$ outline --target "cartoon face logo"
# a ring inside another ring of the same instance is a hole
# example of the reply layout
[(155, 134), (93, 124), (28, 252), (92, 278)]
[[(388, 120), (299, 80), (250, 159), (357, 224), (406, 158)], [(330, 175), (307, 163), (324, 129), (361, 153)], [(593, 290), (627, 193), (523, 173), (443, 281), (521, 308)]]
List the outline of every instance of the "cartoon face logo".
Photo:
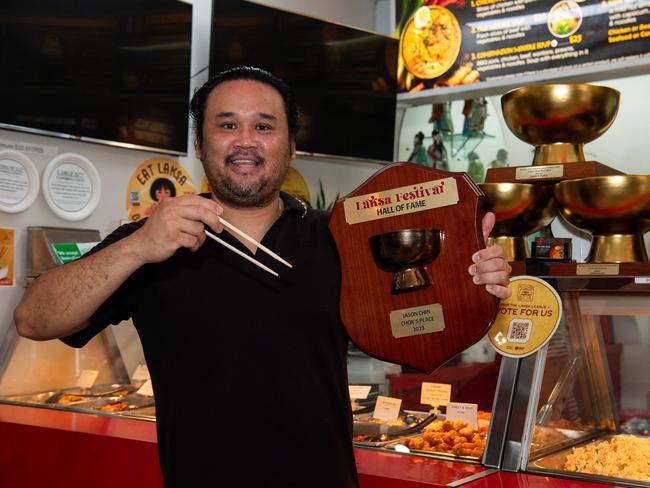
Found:
[(529, 302), (533, 301), (534, 297), (534, 289), (532, 285), (519, 285), (517, 288), (517, 297), (519, 301), (525, 302)]

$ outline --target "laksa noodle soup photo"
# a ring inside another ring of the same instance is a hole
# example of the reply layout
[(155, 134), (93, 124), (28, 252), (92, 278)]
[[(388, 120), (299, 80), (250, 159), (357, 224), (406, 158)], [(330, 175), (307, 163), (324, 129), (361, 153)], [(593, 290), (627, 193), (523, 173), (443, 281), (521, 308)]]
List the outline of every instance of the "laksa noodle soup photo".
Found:
[(576, 32), (580, 26), (582, 21), (582, 14), (580, 6), (575, 2), (571, 0), (567, 0), (556, 3), (549, 12), (547, 22), (550, 32), (556, 37), (566, 37)]
[(453, 65), (459, 53), (461, 42), (461, 30), (458, 22), (452, 12), (445, 8), (438, 6), (423, 6), (416, 11), (403, 30), (401, 38), (401, 54), (405, 67), (412, 75), (422, 79), (430, 79), (440, 76)]

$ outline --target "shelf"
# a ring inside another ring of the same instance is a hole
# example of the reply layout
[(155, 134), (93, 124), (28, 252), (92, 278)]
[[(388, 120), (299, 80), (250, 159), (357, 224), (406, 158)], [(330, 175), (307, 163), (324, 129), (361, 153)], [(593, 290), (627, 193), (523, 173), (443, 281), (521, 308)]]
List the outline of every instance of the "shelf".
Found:
[[(466, 148), (466, 152), (472, 152), (487, 138), (495, 139), (495, 136), (481, 132), (471, 132), (467, 134), (461, 133), (457, 133), (451, 134), (442, 132), (444, 143), (449, 146), (451, 157), (455, 157), (462, 150)], [(423, 139), (426, 141), (431, 141), (432, 137), (428, 136)], [(471, 144), (470, 141), (474, 141)]]

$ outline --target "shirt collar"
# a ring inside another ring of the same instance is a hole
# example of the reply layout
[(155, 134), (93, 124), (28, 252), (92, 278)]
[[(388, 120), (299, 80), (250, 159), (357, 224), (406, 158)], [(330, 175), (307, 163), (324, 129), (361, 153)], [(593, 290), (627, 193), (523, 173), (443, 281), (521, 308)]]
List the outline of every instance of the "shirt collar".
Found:
[(284, 204), (284, 209), (283, 214), (287, 212), (294, 211), (299, 211), (301, 214), (301, 218), (305, 216), (307, 212), (307, 205), (302, 200), (298, 199), (287, 193), (281, 190), (280, 195), (282, 199)]

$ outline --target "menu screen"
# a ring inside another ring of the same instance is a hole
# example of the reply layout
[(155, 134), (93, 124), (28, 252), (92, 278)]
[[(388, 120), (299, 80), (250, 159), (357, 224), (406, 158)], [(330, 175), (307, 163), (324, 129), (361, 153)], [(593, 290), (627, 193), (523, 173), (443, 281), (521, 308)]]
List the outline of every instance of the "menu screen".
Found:
[(415, 92), (419, 90), (461, 85), (524, 75), (532, 75), (592, 66), (605, 63), (650, 57), (650, 0), (412, 0), (397, 0), (397, 34), (400, 38), (399, 88), (400, 92)]

